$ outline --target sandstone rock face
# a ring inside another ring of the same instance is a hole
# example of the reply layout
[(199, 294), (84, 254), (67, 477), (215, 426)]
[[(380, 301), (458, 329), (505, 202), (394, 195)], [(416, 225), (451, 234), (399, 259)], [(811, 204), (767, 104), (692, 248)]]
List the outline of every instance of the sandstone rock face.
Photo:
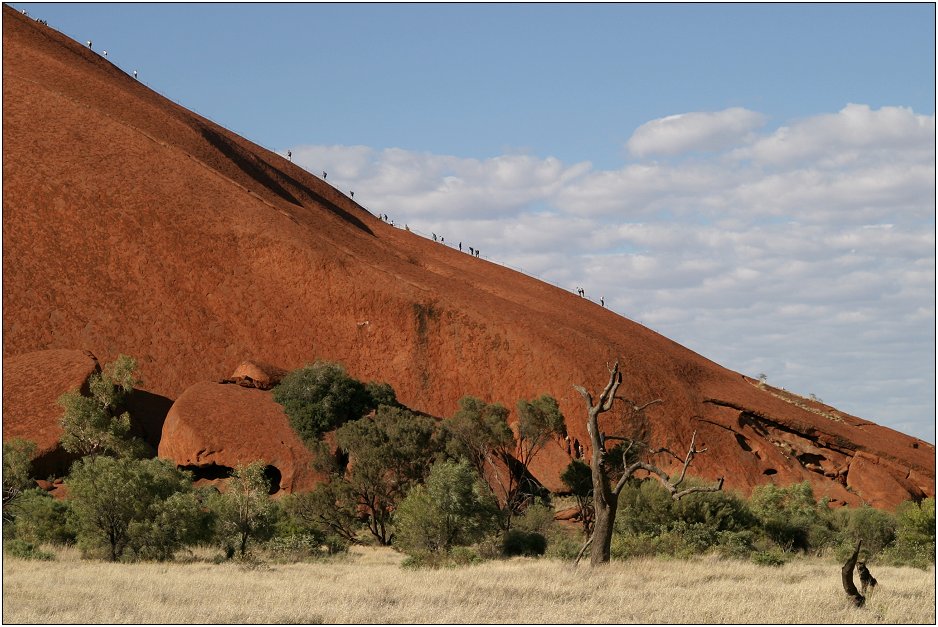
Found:
[[(621, 394), (639, 403), (662, 398), (640, 418), (617, 409), (603, 417), (604, 432), (639, 436), (651, 445), (685, 451), (695, 430), (708, 452), (696, 459), (691, 473), (710, 479), (725, 475), (726, 487), (746, 492), (763, 482), (811, 481), (817, 493), (844, 503), (889, 506), (895, 499), (870, 485), (876, 475), (931, 496), (935, 491), (934, 446), (826, 406), (746, 379), (630, 320), (564, 290), (390, 226), (323, 181), (290, 162), (166, 100), (87, 48), (4, 6), (3, 37), (4, 254), (17, 262), (3, 264), (4, 357), (56, 347), (88, 347), (105, 362), (122, 352), (137, 358), (148, 393), (181, 400), (193, 384), (216, 378), (255, 355), (292, 370), (318, 358), (340, 362), (358, 379), (388, 381), (404, 404), (436, 416), (450, 416), (466, 393), (513, 408), (518, 399), (549, 393), (557, 399), (579, 453), (560, 440), (545, 448), (530, 469), (548, 488), (561, 489), (559, 474), (574, 455), (590, 456), (583, 401), (571, 385), (601, 388), (608, 378), (606, 363), (620, 358), (624, 377)], [(218, 436), (189, 412), (184, 427), (167, 417), (160, 446), (187, 460), (237, 450), (239, 462), (254, 455), (248, 448), (267, 437), (254, 427)], [(853, 459), (861, 451), (883, 461), (872, 475)], [(199, 451), (176, 449), (178, 427)], [(229, 384), (221, 395), (267, 393)], [(245, 416), (244, 412), (218, 413), (206, 404), (207, 416)], [(261, 418), (237, 418), (239, 425), (256, 425)], [(677, 464), (659, 455), (657, 463), (675, 469)]]
[(231, 384), (200, 382), (190, 387), (175, 401), (166, 418), (159, 447), (159, 456), (173, 460), (177, 465), (193, 472), (196, 478), (204, 482), (216, 482), (227, 477), (233, 468), (260, 460), (276, 470), (270, 470), (268, 476), (276, 481), (275, 492), (283, 490), (288, 492), (311, 490), (319, 479), (310, 466), (313, 457), (292, 430), (281, 406), (274, 401), (270, 392)]
[(87, 391), (87, 381), (91, 374), (99, 370), (99, 365), (94, 355), (87, 351), (59, 349), (33, 352), (3, 359), (3, 440), (22, 438), (36, 442), (37, 446), (34, 469), (38, 476), (43, 477), (53, 474), (60, 474), (66, 470), (71, 457), (61, 449), (59, 443), (62, 433), (60, 422), (63, 410), (56, 400), (64, 393), (76, 389)]

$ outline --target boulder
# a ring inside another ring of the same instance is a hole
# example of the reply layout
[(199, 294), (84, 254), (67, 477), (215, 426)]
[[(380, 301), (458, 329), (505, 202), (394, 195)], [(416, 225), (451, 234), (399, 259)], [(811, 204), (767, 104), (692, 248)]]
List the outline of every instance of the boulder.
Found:
[(239, 365), (231, 376), (223, 381), (225, 383), (234, 383), (246, 387), (252, 387), (264, 390), (270, 390), (278, 384), (287, 373), (287, 371), (283, 369), (261, 361), (248, 360)]
[(171, 459), (180, 467), (192, 471), (197, 482), (216, 484), (227, 477), (235, 467), (261, 460), (268, 466), (267, 473), (273, 484), (272, 493), (280, 491), (292, 492), (311, 490), (322, 477), (311, 469), (312, 455), (290, 426), (282, 407), (274, 401), (271, 392), (239, 385), (204, 381), (189, 387), (173, 404), (166, 417), (158, 451), (159, 457)]
[(65, 392), (76, 389), (87, 391), (87, 381), (91, 374), (99, 370), (98, 361), (91, 352), (79, 350), (55, 349), (33, 352), (5, 358), (3, 362), (2, 394), (3, 398), (3, 439), (20, 438), (31, 440), (37, 444), (33, 467), (35, 474), (42, 477), (65, 473), (72, 458), (60, 446), (62, 430), (59, 422), (64, 410), (56, 401)]

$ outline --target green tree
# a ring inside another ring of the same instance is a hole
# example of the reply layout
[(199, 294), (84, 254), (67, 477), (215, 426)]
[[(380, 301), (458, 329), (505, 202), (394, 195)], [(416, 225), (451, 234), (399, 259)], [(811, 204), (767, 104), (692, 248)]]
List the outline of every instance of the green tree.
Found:
[(88, 553), (102, 551), (111, 562), (120, 559), (129, 548), (139, 557), (166, 559), (190, 537), (188, 530), (197, 526), (200, 513), (192, 493), (191, 475), (179, 470), (170, 461), (157, 459), (138, 460), (125, 458), (98, 457), (80, 459), (74, 464), (66, 481), (79, 545)]
[(265, 464), (261, 461), (256, 461), (250, 464), (238, 466), (233, 472), (224, 493), (218, 494), (209, 501), (209, 506), (215, 515), (217, 536), (220, 543), (231, 553), (236, 549), (241, 557), (245, 556), (250, 540), (264, 540), (273, 532), (274, 508), (269, 497), (269, 483), (264, 473)]
[(510, 528), (510, 505), (517, 490), (517, 474), (510, 464), (515, 447), (515, 437), (507, 422), (509, 410), (498, 403), (490, 404), (470, 395), (459, 399), (459, 408), (454, 415), (443, 422), (443, 427), (446, 451), (452, 459), (466, 459), (489, 488), (496, 501), (506, 505), (501, 521), (505, 532)]
[(141, 456), (143, 444), (140, 440), (130, 436), (130, 413), (121, 410), (128, 397), (140, 382), (135, 375), (137, 366), (134, 359), (125, 355), (121, 355), (113, 362), (105, 365), (103, 371), (93, 373), (89, 378), (89, 395), (85, 396), (77, 389), (64, 393), (57, 401), (65, 410), (61, 420), (63, 431), (61, 442), (64, 449), (71, 453), (94, 456), (105, 453), (127, 456)]
[(3, 443), (2, 459), (3, 485), (2, 510), (4, 521), (10, 521), (13, 517), (13, 511), (12, 507), (22, 492), (35, 485), (31, 475), (32, 459), (35, 453), (37, 446), (35, 442), (19, 438), (12, 438)]
[(363, 513), (369, 531), (381, 545), (390, 544), (392, 535), (391, 525), (394, 508), (412, 485), (424, 480), (428, 474), (434, 457), (436, 423), (432, 418), (417, 415), (403, 408), (381, 405), (374, 414), (345, 424), (336, 431), (336, 438), (340, 448), (348, 454), (350, 462), (347, 468), (332, 467), (332, 488), (320, 488), (320, 492), (303, 503), (308, 507), (329, 508), (312, 516), (327, 524), (332, 530), (351, 540), (348, 511)]
[[(282, 405), (293, 429), (306, 443), (318, 440), (322, 434), (336, 428), (349, 421), (358, 419), (375, 406), (368, 388), (359, 381), (349, 376), (340, 364), (322, 361), (318, 361), (287, 374), (273, 391), (274, 400)], [(380, 393), (376, 388), (374, 383), (373, 392)], [(385, 393), (381, 398), (387, 400)]]
[(546, 394), (530, 400), (519, 400), (517, 404), (518, 418), (517, 427), (517, 459), (521, 464), (519, 486), (512, 500), (512, 508), (517, 512), (528, 497), (536, 496), (542, 487), (531, 480), (528, 470), (534, 458), (553, 437), (563, 437), (566, 433), (565, 421), (557, 402), (552, 396)]
[(490, 492), (467, 461), (441, 462), (434, 465), (425, 485), (416, 485), (399, 505), (396, 515), (397, 536), (396, 545), (406, 552), (413, 554), (445, 552), (456, 546), (464, 546), (476, 542), (496, 528), (498, 507)]

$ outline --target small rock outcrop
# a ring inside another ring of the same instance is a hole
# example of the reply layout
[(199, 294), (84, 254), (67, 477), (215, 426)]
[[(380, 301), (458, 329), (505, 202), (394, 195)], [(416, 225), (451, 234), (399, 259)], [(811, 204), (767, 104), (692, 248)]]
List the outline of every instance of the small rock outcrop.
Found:
[(278, 384), (287, 373), (286, 370), (261, 361), (249, 360), (239, 365), (229, 378), (222, 380), (222, 383), (233, 383), (246, 387), (251, 387), (263, 390), (270, 390)]
[(268, 466), (267, 473), (272, 482), (272, 493), (311, 490), (320, 478), (311, 468), (312, 455), (291, 428), (281, 405), (275, 402), (269, 391), (239, 385), (204, 381), (191, 386), (175, 401), (166, 417), (158, 452), (160, 457), (171, 459), (180, 467), (192, 471), (196, 480), (212, 482), (225, 479), (235, 467), (261, 460)]

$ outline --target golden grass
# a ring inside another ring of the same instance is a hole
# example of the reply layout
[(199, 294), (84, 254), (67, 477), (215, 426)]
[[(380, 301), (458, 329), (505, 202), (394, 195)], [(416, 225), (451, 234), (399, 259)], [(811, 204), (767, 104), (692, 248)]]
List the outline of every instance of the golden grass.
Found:
[(820, 559), (797, 560), (778, 569), (707, 557), (689, 561), (647, 559), (616, 562), (600, 570), (551, 560), (515, 559), (445, 570), (405, 570), (399, 567), (401, 556), (389, 550), (358, 549), (345, 558), (315, 563), (267, 564), (252, 568), (230, 563), (217, 565), (205, 562), (118, 564), (82, 561), (71, 552), (61, 553), (57, 562), (35, 562), (6, 557), (3, 566), (3, 622), (11, 623), (802, 623), (935, 623), (935, 572), (877, 566), (872, 570), (881, 583), (862, 610), (852, 607), (842, 589), (838, 564)]

